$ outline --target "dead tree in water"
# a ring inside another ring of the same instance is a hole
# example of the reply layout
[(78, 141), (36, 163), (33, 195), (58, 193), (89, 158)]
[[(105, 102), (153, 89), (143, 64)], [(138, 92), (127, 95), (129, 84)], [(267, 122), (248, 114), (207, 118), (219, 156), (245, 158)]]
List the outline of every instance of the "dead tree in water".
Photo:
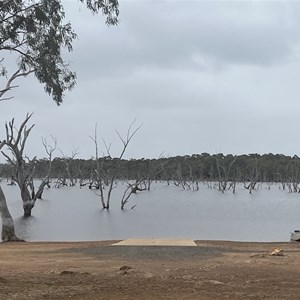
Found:
[(14, 118), (7, 124), (5, 124), (6, 132), (6, 144), (9, 148), (13, 155), (13, 158), (11, 158), (3, 152), (2, 153), (7, 159), (15, 168), (15, 173), (13, 176), (13, 180), (17, 182), (21, 192), (21, 196), (23, 203), (24, 216), (31, 216), (31, 211), (35, 204), (35, 199), (33, 199), (28, 187), (29, 187), (29, 181), (31, 178), (32, 172), (25, 161), (24, 156), (24, 151), (26, 142), (29, 135), (34, 125), (32, 125), (27, 129), (26, 125), (32, 115), (33, 114), (27, 114), (25, 119), (20, 126), (18, 130), (15, 130)]
[(139, 184), (142, 185), (143, 185), (143, 189), (150, 191), (153, 181), (156, 180), (157, 176), (161, 175), (164, 171), (163, 164), (159, 165), (158, 165), (153, 162), (154, 161), (150, 159), (145, 161), (146, 164), (146, 168), (140, 172), (138, 173), (136, 181), (141, 183)]
[[(57, 145), (57, 140), (53, 137), (52, 136), (53, 145), (48, 144), (46, 138), (42, 138), (42, 142), (44, 146), (46, 152), (48, 156), (48, 171), (46, 175), (42, 180), (41, 184), (40, 184), (38, 189), (36, 193), (35, 192), (35, 197), (38, 199), (42, 199), (42, 195), (44, 191), (45, 186), (49, 185), (50, 175), (51, 175), (52, 163), (53, 153), (56, 149)], [(34, 188), (33, 182), (32, 181), (33, 190)]]
[(13, 155), (11, 157), (2, 151), (2, 153), (11, 164), (14, 168), (14, 174), (12, 178), (17, 184), (20, 190), (23, 203), (24, 216), (30, 216), (32, 209), (34, 206), (38, 197), (41, 197), (42, 193), (47, 181), (47, 179), (41, 183), (41, 185), (38, 189), (37, 194), (35, 191), (33, 181), (33, 176), (36, 162), (36, 158), (30, 159), (25, 156), (24, 152), (27, 139), (34, 125), (32, 125), (28, 128), (26, 127), (28, 122), (32, 115), (33, 114), (27, 114), (25, 120), (21, 124), (17, 130), (15, 127), (14, 119), (8, 123), (5, 124), (6, 132), (6, 140), (5, 144)]
[(255, 190), (256, 187), (259, 180), (260, 174), (260, 170), (258, 166), (257, 156), (256, 158), (255, 156), (254, 165), (252, 165), (249, 173), (249, 177), (247, 182), (244, 182), (244, 187), (249, 191), (250, 195), (254, 189)]
[(144, 191), (147, 189), (146, 186), (142, 187), (141, 184), (143, 183), (144, 179), (140, 179), (142, 180), (137, 180), (133, 183), (128, 183), (128, 185), (126, 189), (123, 194), (121, 201), (121, 209), (123, 210), (128, 202), (132, 194), (136, 194), (138, 192)]
[(216, 159), (216, 164), (218, 175), (218, 188), (223, 194), (228, 188), (233, 188), (233, 191), (235, 191), (235, 185), (236, 179), (230, 181), (231, 178), (232, 180), (231, 170), (234, 164), (236, 159), (234, 156), (227, 166), (223, 154), (221, 154), (221, 162), (217, 156)]
[(288, 189), (290, 193), (300, 193), (300, 189), (299, 185), (300, 181), (300, 168), (299, 163), (298, 161), (293, 159), (293, 160), (289, 162), (286, 168), (286, 174), (287, 182), (286, 182)]
[[(119, 164), (123, 157), (130, 142), (137, 131), (141, 128), (142, 124), (135, 128), (133, 128), (136, 120), (134, 120), (130, 125), (128, 129), (125, 137), (122, 137), (120, 133), (116, 129), (116, 134), (117, 134), (122, 144), (122, 149), (119, 155), (114, 160), (114, 164), (113, 168), (110, 173), (105, 174), (103, 168), (101, 168), (100, 162), (98, 145), (97, 128), (97, 123), (95, 127), (94, 137), (89, 136), (94, 143), (95, 149), (96, 169), (94, 173), (96, 174), (96, 181), (99, 188), (101, 204), (103, 209), (110, 209), (110, 203), (112, 191), (115, 186), (115, 182), (117, 178), (119, 170)], [(110, 151), (111, 149), (111, 145), (109, 145), (103, 140), (107, 155), (108, 158), (111, 159), (111, 155)]]
[(78, 174), (74, 174), (74, 170), (72, 167), (72, 162), (73, 162), (75, 158), (79, 153), (77, 150), (78, 149), (74, 149), (70, 157), (66, 156), (60, 149), (60, 151), (62, 155), (62, 161), (65, 167), (65, 176), (61, 178), (58, 179), (58, 187), (66, 185), (68, 185), (67, 182), (67, 177), (69, 180), (69, 186), (74, 186), (76, 185), (77, 177)]
[(185, 176), (184, 176), (182, 171), (182, 167), (181, 163), (178, 163), (177, 166), (176, 173), (174, 174), (174, 178), (173, 182), (175, 186), (180, 187), (184, 190), (190, 190), (191, 188), (191, 182), (188, 180), (186, 180)]

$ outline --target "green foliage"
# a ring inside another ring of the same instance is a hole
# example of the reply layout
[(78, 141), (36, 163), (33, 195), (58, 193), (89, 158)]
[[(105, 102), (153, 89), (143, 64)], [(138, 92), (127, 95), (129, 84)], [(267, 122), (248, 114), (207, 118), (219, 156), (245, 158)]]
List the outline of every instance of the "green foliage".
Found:
[[(113, 173), (117, 171), (117, 178), (122, 180), (127, 179), (176, 180), (220, 180), (220, 175), (224, 180), (225, 172), (228, 180), (233, 181), (248, 182), (253, 180), (259, 182), (300, 182), (300, 158), (281, 155), (268, 154), (262, 155), (256, 154), (242, 155), (236, 156), (219, 154), (211, 155), (204, 153), (190, 156), (179, 156), (166, 158), (152, 159), (135, 159), (118, 161), (109, 157), (103, 157), (99, 159), (102, 173), (104, 177), (108, 177)], [(91, 159), (87, 160), (79, 159), (70, 159), (70, 171), (73, 177), (90, 180), (96, 169), (96, 161)], [(65, 158), (55, 158), (53, 162), (51, 176), (53, 178), (64, 178), (68, 179), (65, 166)], [(35, 178), (42, 178), (46, 175), (48, 161), (43, 159), (35, 161)], [(10, 178), (13, 171), (9, 164), (0, 165), (0, 177)], [(222, 172), (218, 172), (217, 162)]]
[[(15, 0), (8, 0), (4, 1), (0, 1), (0, 51), (4, 51), (16, 55), (17, 68), (21, 74), (26, 75), (33, 72), (38, 81), (44, 85), (44, 89), (53, 99), (58, 104), (62, 103), (64, 91), (69, 90), (73, 87), (76, 82), (76, 75), (62, 57), (62, 48), (72, 52), (72, 42), (77, 37), (70, 23), (64, 23), (65, 12), (61, 0), (41, 0), (37, 1), (29, 0), (25, 1)], [(87, 8), (94, 13), (102, 12), (106, 17), (106, 21), (107, 25), (116, 25), (118, 21), (117, 17), (119, 13), (117, 0), (79, 0), (80, 2), (85, 3)], [(0, 76), (6, 76), (8, 71), (5, 65), (6, 59), (0, 57)]]
[(106, 24), (109, 25), (117, 25), (118, 23), (118, 17), (119, 13), (118, 6), (118, 1), (116, 0), (80, 0), (80, 2), (85, 3), (86, 3), (86, 7), (94, 13), (96, 13), (100, 11), (106, 16)]

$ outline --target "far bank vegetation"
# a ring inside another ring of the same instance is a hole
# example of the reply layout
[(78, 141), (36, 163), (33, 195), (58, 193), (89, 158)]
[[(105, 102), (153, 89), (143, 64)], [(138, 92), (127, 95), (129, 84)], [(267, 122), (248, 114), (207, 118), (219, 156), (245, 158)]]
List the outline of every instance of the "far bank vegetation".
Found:
[[(73, 155), (52, 158), (51, 171), (49, 175), (49, 158), (37, 159), (30, 161), (32, 172), (31, 176), (36, 179), (47, 179), (50, 186), (58, 188), (65, 186), (78, 186), (101, 191), (106, 188), (111, 188), (112, 182), (127, 181), (128, 185), (127, 194), (151, 189), (151, 184), (155, 181), (164, 181), (169, 185), (174, 185), (184, 190), (198, 190), (200, 182), (221, 192), (230, 191), (235, 192), (236, 183), (241, 183), (251, 193), (258, 188), (260, 183), (264, 182), (268, 184), (277, 183), (281, 189), (296, 193), (300, 193), (300, 158), (296, 155), (292, 157), (279, 154), (266, 154), (230, 155), (201, 153), (189, 156), (163, 157), (156, 159), (148, 159), (144, 158), (127, 160), (119, 157), (113, 159), (110, 155), (88, 159), (80, 159)], [(0, 178), (5, 179), (13, 185), (14, 171), (14, 165), (9, 163), (0, 165)], [(129, 195), (123, 195), (125, 199)]]

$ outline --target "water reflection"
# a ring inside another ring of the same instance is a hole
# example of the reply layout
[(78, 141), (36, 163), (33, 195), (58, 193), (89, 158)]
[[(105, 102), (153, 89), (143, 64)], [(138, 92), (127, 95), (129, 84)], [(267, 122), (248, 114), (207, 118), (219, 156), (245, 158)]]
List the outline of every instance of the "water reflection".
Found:
[[(17, 187), (3, 186), (8, 200), (8, 204), (15, 221), (16, 231), (21, 238), (32, 241), (76, 241), (114, 239), (123, 239), (131, 237), (152, 237), (206, 239), (252, 241), (289, 241), (289, 232), (300, 227), (299, 215), (300, 207), (299, 194), (289, 194), (281, 190), (275, 185), (269, 190), (263, 187), (251, 195), (239, 185), (235, 196), (230, 192), (222, 194), (203, 185), (199, 192), (183, 191), (175, 187), (157, 183), (150, 192), (143, 192), (131, 198), (125, 211), (120, 209), (120, 202), (124, 186), (115, 189), (111, 203), (111, 210), (102, 210), (99, 197), (98, 198), (92, 190), (66, 187), (58, 189), (47, 189), (44, 194), (45, 200), (37, 202), (31, 218), (23, 218), (22, 206)], [(129, 208), (135, 205), (134, 209)]]
[(29, 240), (34, 239), (33, 234), (35, 233), (34, 232), (33, 228), (37, 226), (38, 226), (38, 218), (37, 218), (33, 216), (27, 217), (22, 216), (20, 217), (19, 217), (14, 220), (15, 224), (16, 232), (17, 236), (19, 236), (23, 238), (21, 239)]

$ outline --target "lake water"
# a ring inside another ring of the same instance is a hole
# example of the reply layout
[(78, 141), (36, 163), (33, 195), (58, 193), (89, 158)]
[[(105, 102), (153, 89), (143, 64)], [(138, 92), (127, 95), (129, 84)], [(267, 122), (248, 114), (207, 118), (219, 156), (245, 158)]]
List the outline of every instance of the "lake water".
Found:
[[(123, 239), (132, 237), (161, 238), (184, 238), (214, 240), (251, 241), (288, 241), (290, 232), (300, 227), (300, 195), (281, 190), (278, 185), (272, 185), (269, 190), (266, 184), (252, 194), (239, 185), (236, 194), (228, 191), (223, 194), (213, 189), (208, 189), (206, 185), (201, 185), (199, 191), (186, 191), (174, 186), (168, 186), (164, 183), (153, 184), (152, 190), (143, 192), (132, 196), (125, 210), (120, 210), (120, 200), (125, 186), (121, 185), (113, 191), (110, 211), (101, 210), (100, 198), (92, 191), (87, 188), (68, 187), (45, 189), (44, 200), (38, 200), (32, 212), (33, 216), (29, 218), (23, 218), (22, 204), (20, 198), (18, 188), (1, 183), (6, 195), (10, 210), (15, 222), (16, 230), (19, 236), (29, 241), (83, 241), (94, 240)], [(130, 208), (135, 205), (134, 209)]]

